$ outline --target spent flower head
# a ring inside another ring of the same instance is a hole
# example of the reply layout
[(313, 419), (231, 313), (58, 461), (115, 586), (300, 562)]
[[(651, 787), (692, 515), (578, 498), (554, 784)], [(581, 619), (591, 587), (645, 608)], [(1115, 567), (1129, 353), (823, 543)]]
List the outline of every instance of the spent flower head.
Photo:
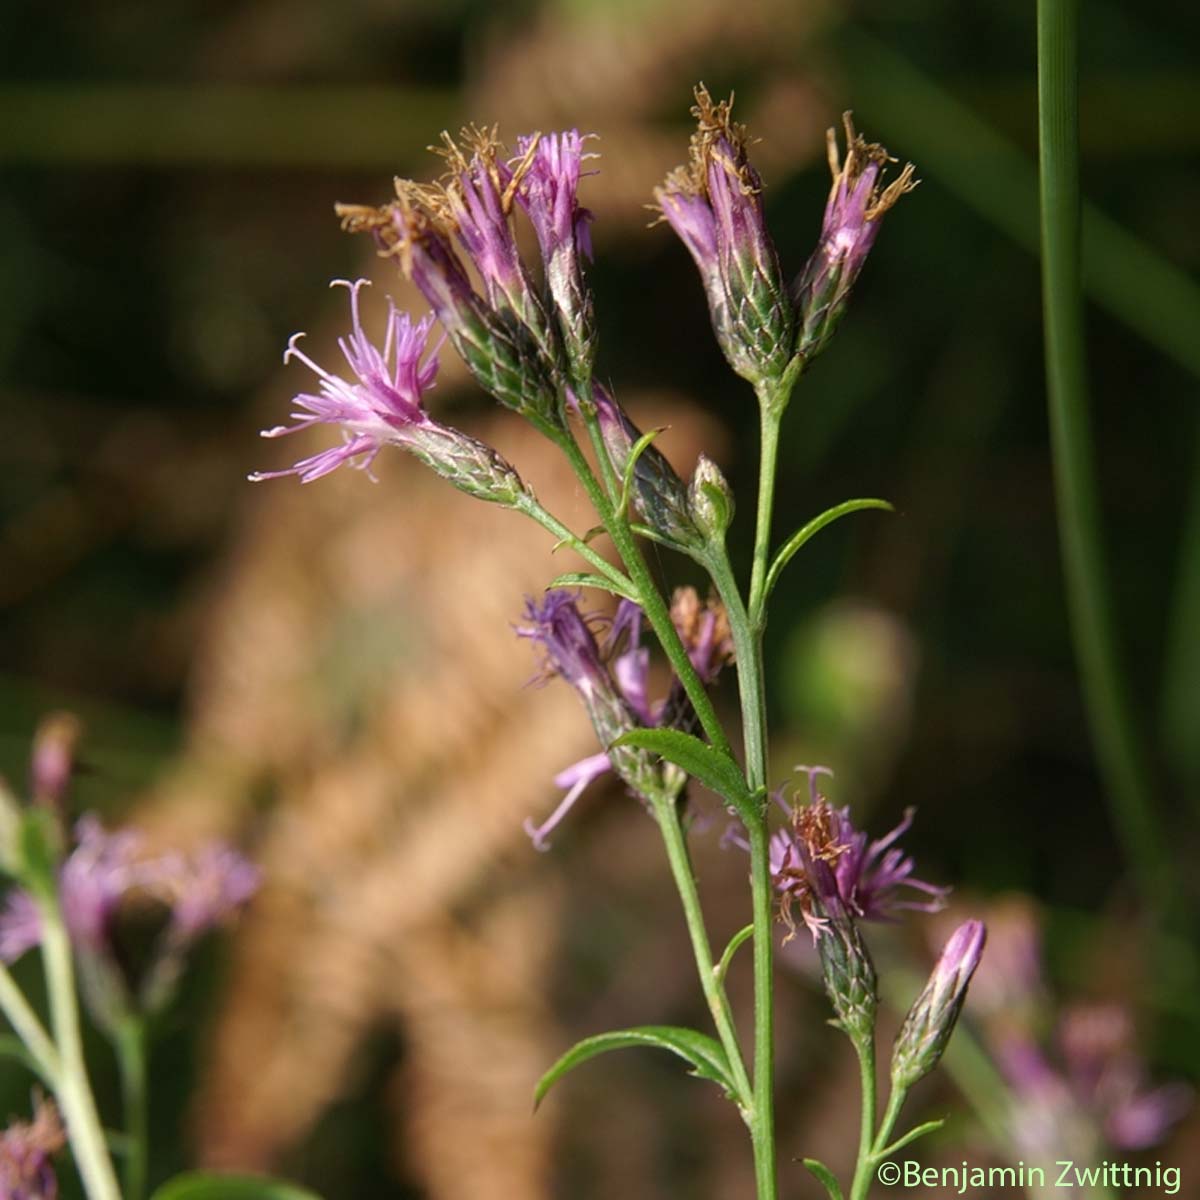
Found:
[(805, 362), (810, 361), (827, 345), (845, 311), (852, 288), (878, 235), (882, 218), (901, 196), (916, 187), (913, 164), (906, 164), (897, 177), (885, 184), (883, 178), (886, 165), (895, 161), (881, 145), (867, 142), (856, 132), (849, 112), (843, 118), (847, 144), (845, 159), (841, 158), (834, 129), (827, 132), (827, 150), (833, 182), (825, 211), (820, 241), (794, 286), (800, 328), (798, 349)]
[(416, 323), (390, 299), (382, 348), (372, 341), (362, 326), (359, 292), (370, 282), (361, 278), (355, 282), (333, 281), (350, 292), (351, 332), (338, 343), (353, 376), (351, 381), (324, 369), (297, 347), (301, 334), (292, 337), (284, 359), (297, 358), (319, 377), (319, 392), (297, 394), (292, 425), (263, 430), (263, 437), (281, 437), (322, 423), (337, 426), (343, 434), (342, 444), (310, 456), (283, 470), (253, 473), (253, 482), (295, 474), (306, 484), (348, 463), (369, 472), (376, 457), (387, 444), (402, 447), (461, 490), (482, 499), (512, 506), (526, 490), (515, 470), (495, 451), (465, 434), (432, 420), (424, 406), (424, 396), (434, 385), (437, 372), (437, 348), (428, 345), (433, 319), (430, 315)]
[(0, 1135), (0, 1200), (57, 1200), (59, 1192), (52, 1159), (66, 1144), (66, 1136), (55, 1105), (43, 1097), (35, 1096), (32, 1122), (13, 1122)]
[(808, 802), (795, 805), (791, 810), (791, 825), (776, 832), (771, 839), (771, 870), (781, 898), (781, 914), (790, 931), (794, 930), (793, 907), (798, 906), (803, 920), (816, 941), (825, 927), (824, 913), (832, 907), (842, 907), (854, 918), (881, 921), (893, 921), (902, 910), (935, 912), (944, 907), (949, 889), (933, 885), (914, 877), (915, 862), (895, 844), (911, 825), (914, 811), (909, 808), (900, 824), (882, 838), (870, 841), (867, 834), (854, 828), (848, 807), (834, 808), (818, 790), (817, 779), (822, 774), (833, 774), (825, 767), (801, 768), (810, 777)]
[(692, 255), (701, 274), (717, 339), (731, 367), (755, 385), (782, 377), (793, 356), (795, 347), (795, 316), (773, 241), (767, 229), (762, 204), (762, 181), (749, 159), (746, 128), (732, 119), (732, 99), (715, 103), (703, 84), (695, 90), (697, 130), (692, 137), (687, 165), (675, 169), (655, 192), (656, 205)]

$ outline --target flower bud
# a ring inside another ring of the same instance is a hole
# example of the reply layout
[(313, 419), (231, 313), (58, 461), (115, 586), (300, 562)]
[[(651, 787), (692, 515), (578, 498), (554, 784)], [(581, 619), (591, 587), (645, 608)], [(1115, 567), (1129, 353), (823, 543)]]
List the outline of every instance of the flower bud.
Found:
[(723, 540), (734, 516), (734, 500), (732, 491), (719, 467), (703, 453), (699, 458), (688, 487), (688, 506), (694, 524), (707, 541), (719, 543)]
[(896, 179), (883, 188), (881, 177), (887, 163), (895, 161), (881, 145), (868, 143), (856, 132), (848, 112), (843, 116), (848, 146), (845, 161), (841, 162), (834, 129), (827, 133), (828, 156), (833, 181), (824, 216), (821, 239), (794, 286), (799, 322), (798, 351), (807, 363), (825, 348), (843, 315), (853, 286), (879, 231), (881, 218), (903, 194), (916, 187), (913, 165), (907, 164)]
[(867, 1046), (873, 1037), (878, 1003), (876, 973), (868, 951), (854, 920), (839, 902), (831, 900), (821, 905), (825, 920), (816, 939), (826, 991), (835, 1012), (835, 1024), (842, 1029), (857, 1047)]
[(942, 1056), (958, 1019), (971, 979), (980, 962), (986, 938), (986, 928), (979, 920), (970, 920), (960, 926), (947, 942), (926, 986), (909, 1011), (897, 1036), (893, 1052), (891, 1073), (894, 1088), (906, 1090), (934, 1069)]
[[(702, 540), (690, 510), (687, 487), (666, 458), (652, 443), (642, 448), (634, 465), (632, 504), (642, 522), (667, 542), (684, 549), (698, 547)], [(616, 472), (623, 477), (632, 450), (642, 434), (623, 409), (604, 389), (596, 387), (593, 400), (602, 437)]]
[(68, 713), (54, 713), (40, 722), (34, 739), (30, 767), (30, 789), (34, 802), (45, 805), (56, 811), (60, 808), (74, 768), (75, 750), (83, 729), (78, 718)]

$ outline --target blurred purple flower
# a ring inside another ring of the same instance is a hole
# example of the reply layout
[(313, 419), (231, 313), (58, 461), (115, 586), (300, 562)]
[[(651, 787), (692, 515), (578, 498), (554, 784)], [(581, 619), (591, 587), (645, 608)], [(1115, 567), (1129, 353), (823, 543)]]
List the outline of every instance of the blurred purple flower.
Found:
[(13, 963), (30, 949), (39, 944), (41, 939), (41, 924), (36, 904), (31, 895), (22, 889), (13, 889), (7, 896), (0, 912), (0, 962)]
[(154, 866), (154, 889), (171, 907), (170, 937), (177, 944), (188, 944), (206, 932), (231, 919), (251, 900), (261, 884), (260, 869), (224, 843), (208, 843), (187, 856), (175, 853), (163, 856)]
[(423, 394), (433, 386), (437, 371), (436, 348), (426, 355), (432, 316), (414, 324), (409, 314), (399, 311), (390, 299), (385, 340), (382, 351), (367, 337), (360, 320), (359, 291), (370, 282), (361, 278), (353, 283), (339, 279), (333, 282), (350, 290), (352, 327), (349, 337), (339, 339), (339, 346), (357, 382), (350, 382), (327, 371), (296, 347), (301, 334), (293, 335), (283, 359), (298, 358), (320, 378), (319, 394), (301, 393), (294, 398), (300, 410), (291, 415), (296, 424), (263, 430), (263, 437), (277, 437), (305, 429), (314, 424), (332, 424), (342, 427), (343, 444), (311, 456), (284, 470), (254, 473), (250, 477), (253, 482), (294, 474), (307, 484), (348, 462), (367, 471), (384, 445), (409, 442), (411, 427), (433, 424), (422, 406)]
[(0, 1200), (57, 1200), (58, 1186), (51, 1159), (67, 1142), (55, 1106), (47, 1100), (36, 1099), (33, 1122), (11, 1124), (0, 1136)]

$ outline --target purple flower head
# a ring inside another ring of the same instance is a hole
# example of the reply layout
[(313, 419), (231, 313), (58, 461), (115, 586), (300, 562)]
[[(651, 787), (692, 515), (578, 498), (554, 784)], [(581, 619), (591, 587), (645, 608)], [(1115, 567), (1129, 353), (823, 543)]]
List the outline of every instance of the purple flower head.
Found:
[(531, 597), (526, 600), (526, 624), (517, 627), (517, 635), (534, 641), (543, 651), (545, 675), (559, 675), (580, 693), (586, 703), (590, 703), (597, 693), (616, 690), (603, 659), (593, 629), (594, 620), (584, 616), (578, 608), (578, 594), (562, 589), (551, 589), (545, 593), (541, 603)]
[(585, 157), (584, 144), (592, 135), (582, 135), (574, 129), (560, 133), (525, 135), (517, 139), (517, 158), (510, 165), (514, 173), (521, 172), (517, 195), (537, 234), (546, 284), (556, 312), (558, 325), (576, 382), (583, 382), (591, 378), (595, 355), (595, 327), (592, 296), (583, 279), (582, 257), (592, 258), (589, 224), (593, 214), (578, 204), (578, 188)]
[(57, 807), (62, 801), (74, 770), (76, 747), (82, 733), (82, 727), (78, 718), (69, 713), (55, 713), (43, 720), (39, 725), (34, 741), (30, 765), (30, 790), (35, 801)]
[(787, 367), (794, 353), (794, 310), (787, 292), (773, 241), (766, 227), (761, 197), (762, 180), (748, 159), (746, 129), (732, 120), (732, 100), (715, 103), (703, 85), (695, 91), (698, 128), (691, 141), (688, 165), (675, 169), (654, 193), (658, 208), (690, 252), (699, 269), (718, 342), (734, 370), (755, 384), (779, 377)]
[(916, 186), (912, 164), (907, 164), (896, 178), (883, 187), (882, 176), (887, 163), (895, 161), (881, 145), (866, 142), (855, 130), (849, 112), (843, 118), (847, 141), (846, 159), (842, 163), (834, 130), (827, 133), (828, 156), (833, 182), (825, 211), (820, 241), (794, 286), (801, 325), (799, 350), (808, 360), (817, 355), (831, 337), (845, 309), (850, 292), (878, 234), (882, 217), (901, 196)]
[(131, 831), (106, 832), (95, 816), (81, 817), (75, 828), (76, 846), (62, 865), (59, 886), (64, 919), (72, 940), (77, 947), (93, 952), (105, 950), (109, 946), (112, 920), (126, 895), (146, 881), (146, 867), (137, 860), (142, 847), (141, 836)]
[(52, 1156), (64, 1148), (67, 1140), (57, 1112), (52, 1102), (37, 1098), (32, 1122), (11, 1124), (0, 1136), (0, 1200), (58, 1200), (58, 1186), (52, 1163)]
[[(542, 602), (527, 600), (527, 624), (517, 628), (518, 635), (535, 641), (543, 648), (546, 675), (560, 675), (576, 688), (589, 712), (602, 744), (609, 747), (619, 734), (639, 726), (687, 727), (695, 717), (677, 680), (673, 680), (665, 698), (654, 702), (649, 698), (650, 655), (642, 643), (643, 612), (635, 603), (622, 599), (612, 617), (580, 614), (577, 595), (557, 588), (546, 593)], [(567, 792), (550, 817), (540, 825), (528, 819), (524, 827), (538, 850), (547, 849), (547, 836), (559, 825), (589, 784), (614, 769), (635, 794), (644, 797), (664, 786), (664, 776), (648, 755), (625, 746), (579, 760), (555, 777), (554, 784)], [(697, 669), (710, 682), (732, 650), (722, 642), (728, 627), (723, 608), (714, 600), (702, 606), (690, 588), (675, 594), (671, 612), (685, 644), (709, 670)]]
[(1141, 1150), (1158, 1143), (1191, 1106), (1192, 1090), (1183, 1084), (1169, 1084), (1155, 1088), (1149, 1085), (1147, 1068), (1136, 1048), (1133, 1023), (1127, 1010), (1112, 1004), (1075, 1007), (1063, 1015), (1058, 1034), (1067, 1083), (1078, 1102), (1098, 1120), (1108, 1145), (1120, 1150)]
[(443, 133), (444, 148), (440, 149), (450, 168), (443, 186), (425, 191), (426, 204), (455, 232), (469, 262), (477, 269), (493, 309), (509, 308), (525, 320), (531, 315), (532, 290), (516, 244), (511, 219), (512, 208), (522, 178), (528, 170), (533, 149), (512, 168), (502, 162), (495, 129), (483, 130), (471, 126), (462, 130), (461, 146), (447, 133)]
[(30, 894), (22, 889), (13, 889), (7, 896), (0, 912), (0, 962), (13, 963), (30, 949), (39, 944), (41, 939), (41, 922), (36, 903)]
[[(346, 231), (371, 233), (382, 256), (394, 259), (425, 297), (456, 350), (480, 386), (507, 407), (542, 423), (562, 424), (558, 395), (559, 353), (540, 302), (524, 275), (514, 276), (502, 243), (507, 235), (484, 220), (496, 204), (511, 209), (510, 180), (502, 195), (495, 196), (491, 171), (508, 172), (496, 162), (492, 163), (476, 187), (468, 163), (466, 183), (453, 177), (443, 187), (396, 179), (396, 200), (381, 207), (341, 204), (335, 206)], [(477, 294), (450, 240), (462, 231), (454, 214), (461, 213), (468, 224), (465, 246), (490, 247), (479, 267), (491, 300)]]
[(832, 774), (827, 767), (800, 768), (809, 774), (810, 801), (792, 808), (792, 826), (775, 832), (770, 845), (772, 873), (781, 896), (782, 915), (790, 930), (795, 928), (790, 909), (798, 903), (804, 921), (816, 941), (825, 926), (824, 917), (833, 909), (844, 909), (851, 917), (882, 921), (894, 920), (899, 910), (912, 909), (933, 913), (944, 907), (948, 890), (914, 878), (914, 862), (894, 844), (911, 825), (912, 809), (891, 833), (873, 842), (852, 826), (848, 807), (834, 809), (816, 788), (819, 774)]
[(170, 936), (177, 945), (185, 945), (235, 916), (256, 893), (261, 883), (261, 872), (257, 867), (224, 843), (209, 843), (188, 855), (172, 854), (165, 856), (156, 864), (154, 888), (171, 906)]
[(368, 471), (383, 445), (411, 443), (412, 429), (432, 424), (423, 407), (423, 394), (433, 386), (437, 371), (436, 348), (426, 354), (432, 316), (416, 323), (390, 301), (383, 349), (377, 347), (361, 327), (359, 292), (370, 282), (362, 278), (352, 283), (340, 279), (333, 282), (350, 290), (352, 328), (349, 336), (338, 341), (355, 382), (327, 372), (296, 346), (302, 334), (292, 336), (283, 360), (297, 358), (319, 376), (319, 393), (300, 393), (294, 398), (299, 410), (291, 415), (296, 424), (263, 430), (263, 437), (283, 436), (321, 423), (341, 426), (344, 444), (302, 460), (287, 470), (255, 473), (249, 477), (255, 481), (295, 474), (306, 484), (349, 462)]

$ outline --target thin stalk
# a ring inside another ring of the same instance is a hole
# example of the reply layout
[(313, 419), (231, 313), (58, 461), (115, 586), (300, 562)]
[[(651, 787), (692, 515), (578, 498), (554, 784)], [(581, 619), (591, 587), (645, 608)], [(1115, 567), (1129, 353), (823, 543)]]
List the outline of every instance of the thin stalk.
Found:
[(749, 609), (754, 630), (760, 634), (765, 624), (766, 581), (769, 563), (770, 541), (781, 420), (773, 412), (760, 394), (760, 436), (761, 440), (755, 538)]
[(1136, 731), (1133, 709), (1116, 653), (1112, 611), (1100, 531), (1098, 491), (1092, 463), (1082, 304), (1078, 119), (1078, 0), (1037, 0), (1043, 290), (1048, 401), (1060, 538), (1071, 626), (1091, 733), (1116, 829), (1146, 899), (1164, 910), (1176, 894), (1170, 876), (1170, 857), (1152, 801), (1151, 786)]
[(51, 901), (39, 905), (42, 928), (42, 953), (51, 1014), (51, 1024), (60, 1060), (55, 1093), (62, 1111), (74, 1160), (89, 1200), (122, 1200), (88, 1078), (82, 1042), (70, 942), (56, 904)]
[(5, 966), (0, 963), (0, 1009), (30, 1055), (47, 1087), (55, 1088), (60, 1065), (57, 1052), (44, 1026)]
[(117, 1031), (114, 1042), (120, 1075), (127, 1145), (123, 1168), (124, 1200), (142, 1200), (146, 1185), (148, 1146), (147, 1071), (145, 1028), (140, 1017), (130, 1016), (123, 1021)]
[(682, 904), (702, 988), (716, 1027), (730, 1064), (739, 1094), (739, 1105), (748, 1122), (752, 1121), (752, 1090), (734, 1025), (727, 997), (716, 970), (692, 865), (674, 801), (655, 799), (652, 805), (661, 831), (672, 873)]
[(849, 1200), (865, 1200), (873, 1178), (875, 1163), (874, 1151), (876, 1147), (875, 1122), (877, 1104), (874, 1043), (872, 1039), (861, 1041), (854, 1039), (854, 1047), (859, 1061), (861, 1093), (860, 1142), (856, 1169), (851, 1188)]
[(631, 590), (633, 585), (629, 579), (546, 509), (533, 497), (527, 494), (516, 504), (516, 510), (528, 516), (565, 544), (569, 546), (607, 579), (619, 588)]

